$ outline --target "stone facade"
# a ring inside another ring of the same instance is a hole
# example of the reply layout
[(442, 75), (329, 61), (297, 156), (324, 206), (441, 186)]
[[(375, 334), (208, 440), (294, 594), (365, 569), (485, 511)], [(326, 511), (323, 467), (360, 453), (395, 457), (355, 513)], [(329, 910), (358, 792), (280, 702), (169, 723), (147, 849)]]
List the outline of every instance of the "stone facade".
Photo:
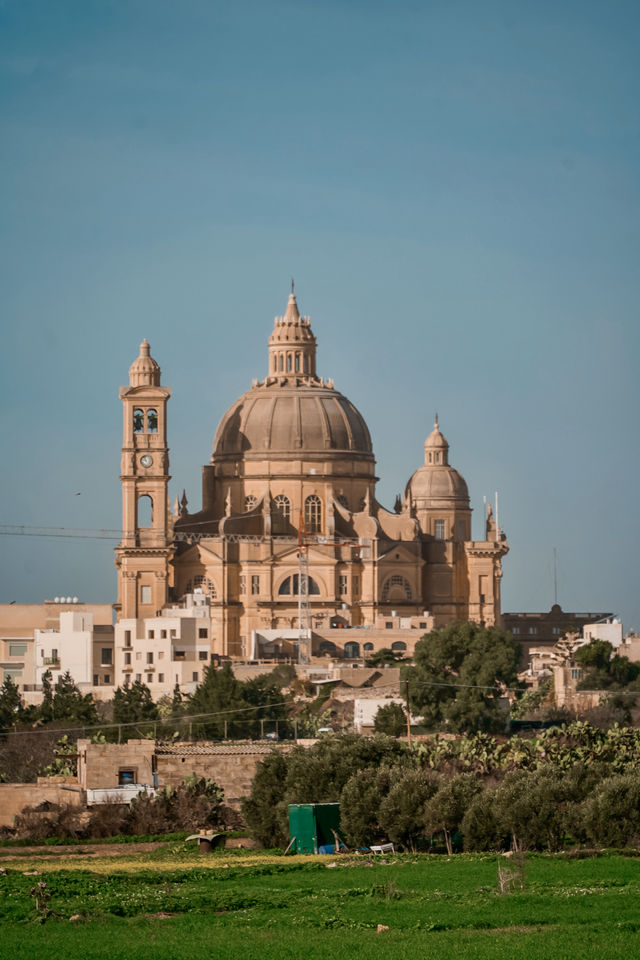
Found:
[[(218, 427), (210, 460), (203, 470), (202, 510), (192, 511), (185, 494), (171, 511), (168, 498), (169, 452), (166, 410), (171, 391), (162, 385), (160, 370), (145, 341), (130, 371), (130, 384), (120, 390), (124, 413), (121, 477), (123, 496), (123, 538), (116, 550), (119, 619), (132, 622), (160, 616), (198, 590), (210, 600), (210, 652), (243, 660), (257, 654), (251, 644), (256, 632), (267, 632), (277, 655), (283, 653), (276, 634), (300, 628), (299, 595), (307, 584), (308, 627), (317, 634), (334, 626), (384, 628), (386, 620), (439, 626), (457, 618), (499, 625), (501, 562), (509, 547), (489, 510), (484, 541), (471, 540), (471, 510), (466, 482), (449, 461), (449, 446), (437, 422), (425, 443), (424, 462), (411, 477), (393, 512), (376, 501), (375, 459), (367, 423), (351, 402), (316, 371), (316, 341), (308, 318), (301, 317), (293, 290), (283, 317), (277, 317), (269, 342), (267, 375), (231, 406)], [(370, 640), (356, 641), (355, 632), (335, 629), (331, 640), (337, 656), (359, 657)], [(408, 654), (421, 634), (408, 630)]]

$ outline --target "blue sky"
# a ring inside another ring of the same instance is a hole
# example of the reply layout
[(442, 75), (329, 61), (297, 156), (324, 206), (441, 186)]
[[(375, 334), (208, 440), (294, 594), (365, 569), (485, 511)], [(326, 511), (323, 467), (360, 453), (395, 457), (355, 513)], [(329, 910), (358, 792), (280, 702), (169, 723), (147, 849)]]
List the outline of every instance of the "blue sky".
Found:
[[(559, 599), (566, 610), (612, 610), (639, 630), (638, 552), (639, 150), (640, 8), (636, 2), (409, 2), (133, 0), (0, 0), (0, 129), (3, 334), (0, 420), (6, 456), (0, 486), (3, 523), (113, 529), (120, 524), (119, 457), (121, 422), (118, 391), (145, 335), (173, 393), (170, 408), (172, 494), (186, 490), (193, 508), (200, 503), (200, 466), (208, 461), (215, 429), (226, 408), (266, 370), (266, 343), (274, 317), (285, 309), (290, 275), (319, 341), (318, 370), (350, 397), (370, 425), (378, 464), (380, 501), (389, 507), (421, 460), (436, 409), (455, 464), (468, 481), (480, 537), (483, 498), (499, 490), (501, 517), (511, 545), (503, 582), (504, 610), (547, 609), (553, 601), (552, 548), (559, 557)], [(68, 593), (93, 602), (116, 599), (111, 542), (2, 537), (0, 601), (34, 601)]]

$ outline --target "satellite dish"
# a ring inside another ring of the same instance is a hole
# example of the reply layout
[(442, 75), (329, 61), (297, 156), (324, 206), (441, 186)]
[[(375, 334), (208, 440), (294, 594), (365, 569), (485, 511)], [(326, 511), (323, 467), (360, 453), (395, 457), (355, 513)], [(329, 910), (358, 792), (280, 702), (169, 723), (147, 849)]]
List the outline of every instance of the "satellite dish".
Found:
[(73, 603), (76, 604), (80, 601), (79, 600), (77, 596), (74, 596), (73, 599)]
[(54, 603), (60, 603), (60, 597), (58, 596), (57, 595), (54, 599)]

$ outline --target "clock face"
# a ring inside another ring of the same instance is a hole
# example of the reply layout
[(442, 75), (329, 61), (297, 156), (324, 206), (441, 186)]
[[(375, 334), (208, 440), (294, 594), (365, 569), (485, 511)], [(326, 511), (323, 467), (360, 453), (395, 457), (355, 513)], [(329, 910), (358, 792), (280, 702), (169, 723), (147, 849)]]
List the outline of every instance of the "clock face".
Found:
[(142, 466), (147, 467), (151, 466), (153, 462), (152, 456), (145, 454), (140, 458), (140, 462)]

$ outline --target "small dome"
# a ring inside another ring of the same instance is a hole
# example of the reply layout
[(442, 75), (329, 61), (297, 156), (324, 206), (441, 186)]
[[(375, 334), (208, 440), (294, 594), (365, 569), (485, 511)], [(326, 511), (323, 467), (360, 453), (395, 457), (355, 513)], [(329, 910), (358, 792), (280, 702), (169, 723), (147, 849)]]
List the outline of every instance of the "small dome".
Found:
[(407, 485), (406, 494), (413, 502), (431, 500), (449, 500), (464, 501), (468, 507), (469, 497), (467, 485), (461, 474), (448, 464), (449, 443), (439, 429), (438, 417), (436, 413), (434, 429), (425, 442), (425, 464), (414, 473)]
[(457, 470), (448, 466), (422, 466), (413, 475), (409, 481), (406, 490), (412, 501), (425, 500), (449, 500), (464, 501), (468, 506), (469, 497), (468, 488), (465, 480)]
[(129, 371), (130, 385), (135, 386), (151, 385), (156, 386), (160, 385), (161, 371), (160, 367), (156, 361), (150, 356), (150, 346), (146, 339), (143, 339), (140, 348), (140, 354), (130, 367)]
[(277, 458), (316, 455), (325, 459), (335, 454), (373, 461), (371, 438), (366, 424), (360, 413), (346, 397), (329, 386), (274, 382), (257, 386), (241, 397), (224, 416), (217, 430), (214, 442), (214, 455), (216, 459), (239, 456), (262, 459), (275, 454)]

